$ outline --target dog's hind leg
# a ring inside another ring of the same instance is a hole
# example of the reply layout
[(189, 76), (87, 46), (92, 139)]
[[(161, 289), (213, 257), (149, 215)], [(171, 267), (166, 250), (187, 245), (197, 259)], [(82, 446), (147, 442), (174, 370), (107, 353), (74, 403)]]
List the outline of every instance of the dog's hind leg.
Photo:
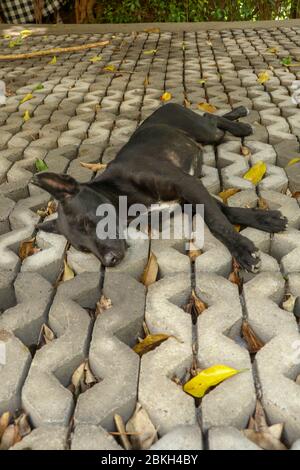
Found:
[[(225, 114), (225, 116), (218, 116), (207, 114), (205, 114), (204, 117), (207, 118), (209, 117), (211, 120), (211, 115), (217, 122), (217, 127), (223, 131), (227, 131), (234, 135), (238, 137), (245, 137), (253, 133), (253, 130), (250, 124), (240, 122), (236, 122), (231, 118), (227, 118)], [(236, 119), (238, 118), (237, 116)]]
[(193, 204), (195, 210), (197, 209), (196, 204), (204, 205), (204, 218), (206, 223), (211, 231), (219, 240), (223, 242), (242, 268), (254, 272), (258, 270), (260, 262), (258, 251), (252, 241), (238, 233), (223, 212), (217, 201), (211, 196), (203, 185), (201, 181), (187, 174), (177, 173), (174, 177), (171, 182), (176, 189), (177, 195), (186, 203)]
[(249, 114), (249, 109), (243, 106), (238, 106), (240, 107), (235, 108), (231, 111), (223, 115), (222, 117), (233, 121), (246, 116)]
[(232, 224), (239, 224), (244, 225), (258, 229), (264, 231), (271, 233), (275, 233), (283, 231), (287, 228), (288, 220), (282, 215), (280, 211), (274, 210), (268, 210), (245, 208), (234, 207), (230, 207), (220, 203), (221, 209), (228, 219)]

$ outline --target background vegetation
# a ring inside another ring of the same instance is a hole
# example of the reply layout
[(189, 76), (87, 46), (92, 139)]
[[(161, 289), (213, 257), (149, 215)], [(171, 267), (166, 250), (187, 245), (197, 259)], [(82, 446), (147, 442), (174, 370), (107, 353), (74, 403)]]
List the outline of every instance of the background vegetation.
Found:
[(200, 21), (228, 21), (251, 20), (268, 20), (277, 19), (296, 18), (300, 16), (300, 0), (225, 0), (173, 0), (169, 1), (161, 0), (67, 0), (64, 9), (68, 9), (70, 13), (73, 12), (77, 22), (118, 23), (143, 22), (180, 22), (185, 21), (189, 22)]

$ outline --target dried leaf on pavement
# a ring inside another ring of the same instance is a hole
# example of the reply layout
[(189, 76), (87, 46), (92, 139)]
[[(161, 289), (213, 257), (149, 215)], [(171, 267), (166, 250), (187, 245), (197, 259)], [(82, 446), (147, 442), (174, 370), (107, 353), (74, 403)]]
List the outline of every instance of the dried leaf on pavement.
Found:
[(151, 351), (157, 347), (163, 342), (170, 338), (170, 335), (164, 334), (155, 334), (151, 335), (152, 334), (148, 335), (142, 340), (133, 347), (134, 351), (141, 356), (146, 353), (150, 351)]
[(127, 423), (126, 426), (126, 431), (130, 434), (129, 438), (134, 450), (146, 450), (150, 448), (158, 439), (157, 432), (147, 412), (142, 407), (138, 402), (134, 413)]
[(215, 365), (208, 368), (201, 371), (201, 372), (184, 384), (183, 389), (185, 392), (197, 398), (203, 397), (210, 387), (215, 386), (227, 379), (233, 376), (246, 370), (237, 370), (225, 365)]
[(213, 113), (218, 110), (217, 109), (214, 105), (205, 102), (201, 102), (197, 104), (198, 108), (199, 109), (206, 112), (211, 113)]
[(155, 282), (157, 278), (158, 273), (158, 269), (159, 269), (156, 256), (151, 252), (146, 266), (143, 273), (141, 277), (141, 282), (147, 287)]
[(36, 245), (36, 239), (35, 237), (31, 239), (26, 241), (21, 242), (21, 243), (19, 247), (19, 256), (22, 261), (26, 258), (40, 251), (40, 250)]
[(269, 426), (267, 423), (264, 411), (262, 405), (258, 399), (257, 401), (256, 408), (254, 416), (255, 417), (250, 419), (249, 425), (248, 429), (244, 430), (243, 432), (247, 438), (263, 449), (266, 450), (287, 450), (286, 446), (280, 440), (282, 435), (284, 424), (280, 423)]
[(247, 343), (249, 352), (253, 354), (257, 353), (264, 345), (264, 344), (256, 335), (248, 322), (245, 319), (242, 324), (242, 336), (246, 342)]
[(90, 163), (80, 162), (80, 165), (85, 168), (89, 169), (94, 172), (97, 172), (106, 168), (107, 166), (107, 164), (97, 163)]
[(97, 317), (100, 314), (104, 313), (105, 310), (107, 310), (112, 307), (112, 303), (111, 299), (102, 294), (99, 301), (96, 304), (95, 316)]

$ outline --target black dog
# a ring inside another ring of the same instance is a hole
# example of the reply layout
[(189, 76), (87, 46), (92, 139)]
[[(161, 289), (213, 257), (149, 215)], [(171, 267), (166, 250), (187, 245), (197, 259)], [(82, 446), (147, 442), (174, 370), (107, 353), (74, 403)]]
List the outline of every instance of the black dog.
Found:
[(183, 203), (204, 204), (205, 221), (212, 233), (224, 243), (241, 267), (249, 271), (255, 271), (259, 268), (260, 259), (255, 245), (247, 238), (236, 232), (232, 224), (242, 224), (269, 232), (280, 232), (286, 228), (287, 220), (277, 211), (266, 211), (259, 209), (235, 208), (226, 206), (210, 195), (198, 177), (201, 173), (201, 144), (219, 144), (226, 130), (238, 137), (249, 136), (253, 132), (250, 125), (233, 121), (247, 114), (246, 108), (240, 107), (222, 116), (207, 114), (201, 116), (177, 104), (168, 104), (161, 107), (145, 120), (119, 152), (103, 173), (90, 182), (80, 184), (70, 176), (46, 172), (35, 175), (32, 182), (49, 192), (59, 201), (58, 219), (39, 225), (41, 229), (63, 234), (75, 248), (92, 252), (106, 266), (114, 266), (122, 260), (126, 251), (126, 243), (122, 238), (101, 240), (96, 235), (96, 209), (100, 204), (111, 203), (118, 209), (118, 196), (127, 195), (129, 205), (139, 203), (149, 206), (160, 201), (179, 200)]

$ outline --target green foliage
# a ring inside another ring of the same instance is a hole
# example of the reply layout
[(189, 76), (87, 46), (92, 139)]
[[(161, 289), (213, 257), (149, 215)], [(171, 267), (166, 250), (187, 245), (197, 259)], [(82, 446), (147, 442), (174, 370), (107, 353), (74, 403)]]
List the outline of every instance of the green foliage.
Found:
[(298, 0), (231, 0), (172, 0), (168, 1), (162, 0), (109, 0), (97, 0), (99, 8), (97, 21), (104, 23), (154, 22), (213, 21), (231, 21), (281, 19), (300, 16), (300, 6)]

